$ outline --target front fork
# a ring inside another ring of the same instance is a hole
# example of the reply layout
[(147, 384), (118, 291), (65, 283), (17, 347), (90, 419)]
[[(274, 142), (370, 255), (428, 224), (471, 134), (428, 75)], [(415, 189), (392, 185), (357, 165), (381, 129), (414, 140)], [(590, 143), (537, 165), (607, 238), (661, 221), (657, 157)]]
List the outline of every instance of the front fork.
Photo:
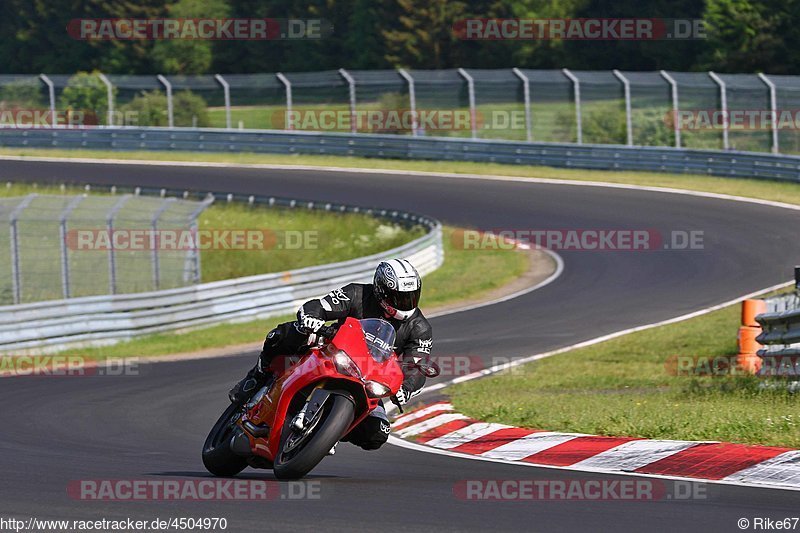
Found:
[(298, 431), (303, 431), (308, 420), (313, 420), (327, 399), (331, 395), (323, 389), (326, 383), (324, 380), (319, 383), (314, 388), (299, 412), (295, 415), (290, 424), (292, 428)]

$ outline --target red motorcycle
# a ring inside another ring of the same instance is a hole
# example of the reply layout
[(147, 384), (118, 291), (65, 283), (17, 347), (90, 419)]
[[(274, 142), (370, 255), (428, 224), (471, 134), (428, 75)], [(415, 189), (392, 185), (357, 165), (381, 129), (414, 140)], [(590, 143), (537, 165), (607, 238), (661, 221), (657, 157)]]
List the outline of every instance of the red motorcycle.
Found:
[[(217, 476), (234, 476), (247, 467), (272, 469), (278, 479), (297, 479), (307, 474), (328, 454), (334, 445), (346, 435), (387, 397), (397, 404), (395, 396), (403, 383), (403, 372), (399, 358), (393, 351), (396, 334), (394, 328), (385, 320), (348, 318), (338, 327), (325, 325), (318, 334), (320, 342), (297, 362), (288, 366), (284, 372), (274, 372), (275, 378), (261, 389), (245, 406), (232, 405), (224, 412), (212, 429), (205, 442), (202, 455), (204, 464), (208, 471)], [(415, 365), (427, 376), (433, 377), (439, 373), (436, 365), (405, 363)], [(273, 362), (273, 371), (280, 362), (277, 357)]]

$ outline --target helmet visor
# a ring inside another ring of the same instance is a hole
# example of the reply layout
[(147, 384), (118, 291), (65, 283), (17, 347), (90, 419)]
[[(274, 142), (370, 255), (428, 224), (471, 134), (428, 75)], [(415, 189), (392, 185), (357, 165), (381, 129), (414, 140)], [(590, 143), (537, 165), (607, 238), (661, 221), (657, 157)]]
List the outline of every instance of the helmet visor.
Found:
[(415, 309), (417, 306), (420, 298), (421, 288), (414, 291), (407, 291), (403, 292), (397, 291), (388, 291), (387, 298), (387, 303), (398, 310), (405, 311), (409, 311)]

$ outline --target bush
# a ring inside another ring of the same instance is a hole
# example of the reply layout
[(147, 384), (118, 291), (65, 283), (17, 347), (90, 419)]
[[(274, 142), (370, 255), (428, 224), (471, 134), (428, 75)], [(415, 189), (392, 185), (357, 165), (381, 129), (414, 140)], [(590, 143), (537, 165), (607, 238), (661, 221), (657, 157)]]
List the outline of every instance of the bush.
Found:
[(207, 127), (211, 124), (208, 114), (207, 104), (201, 96), (195, 94), (188, 90), (184, 90), (175, 94), (173, 100), (175, 126), (185, 126), (189, 127), (193, 126), (193, 117), (196, 117), (196, 127)]
[[(132, 101), (121, 108), (127, 125), (168, 127), (167, 102), (166, 96), (162, 91), (155, 90), (148, 92), (143, 92), (135, 97)], [(206, 102), (203, 98), (187, 90), (178, 92), (173, 95), (173, 111), (174, 125), (178, 127), (191, 127), (193, 123), (193, 117), (196, 117), (196, 127), (208, 127), (210, 123)]]
[(13, 81), (0, 87), (0, 109), (5, 109), (14, 107), (33, 108), (38, 108), (47, 107), (47, 102), (44, 96), (42, 82), (34, 78)]
[[(62, 106), (66, 110), (70, 110), (93, 114), (97, 124), (105, 124), (108, 105), (108, 95), (106, 86), (100, 79), (97, 72), (90, 73), (84, 72), (79, 72), (68, 80), (67, 86), (63, 91), (60, 101)], [(116, 87), (111, 90), (116, 94)]]
[(582, 122), (583, 130), (583, 141), (587, 143), (610, 144), (624, 144), (627, 138), (626, 129), (626, 118), (624, 109), (620, 109), (619, 102), (598, 103), (593, 102), (589, 105), (584, 106)]
[(167, 100), (165, 94), (157, 90), (147, 92), (143, 92), (133, 98), (133, 100), (127, 104), (123, 105), (120, 109), (124, 118), (125, 125), (134, 126), (168, 126), (167, 107)]

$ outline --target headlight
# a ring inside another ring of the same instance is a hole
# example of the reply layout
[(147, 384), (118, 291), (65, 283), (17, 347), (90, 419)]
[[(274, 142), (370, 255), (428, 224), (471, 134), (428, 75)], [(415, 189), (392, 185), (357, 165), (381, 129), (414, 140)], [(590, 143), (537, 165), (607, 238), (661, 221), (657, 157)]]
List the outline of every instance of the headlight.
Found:
[(333, 361), (336, 368), (340, 373), (360, 379), (363, 377), (360, 369), (356, 363), (342, 350), (337, 350), (332, 356)]
[(379, 398), (391, 395), (391, 389), (387, 386), (378, 382), (374, 381), (367, 381), (365, 384), (366, 389), (369, 397), (374, 398)]

